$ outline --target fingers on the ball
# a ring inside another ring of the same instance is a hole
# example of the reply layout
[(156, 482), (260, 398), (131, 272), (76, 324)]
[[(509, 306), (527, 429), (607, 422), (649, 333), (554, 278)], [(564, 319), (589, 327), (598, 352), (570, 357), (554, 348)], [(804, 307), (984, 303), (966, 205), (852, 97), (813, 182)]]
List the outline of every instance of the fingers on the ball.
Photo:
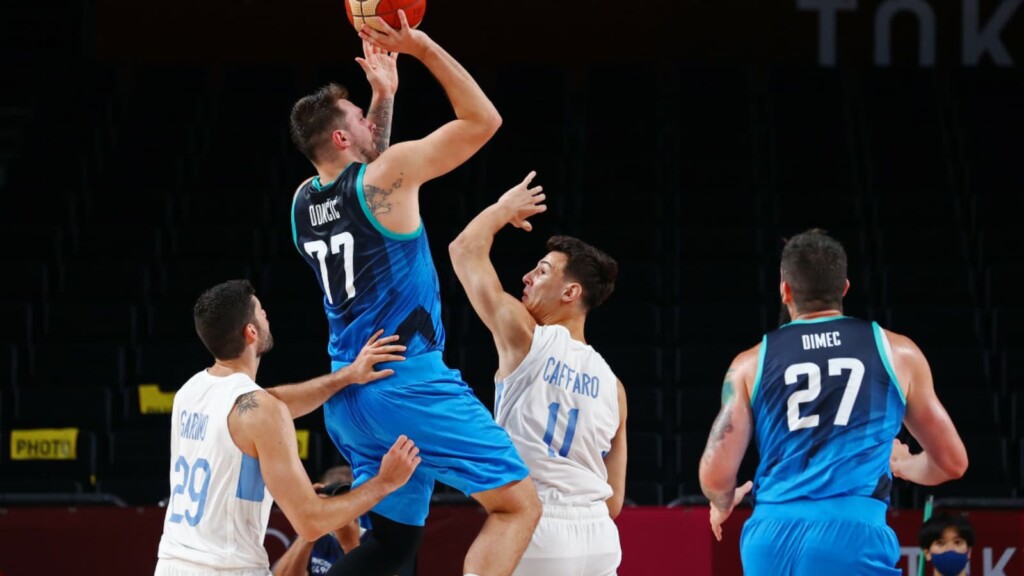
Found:
[(404, 10), (399, 8), (398, 14), (402, 30), (409, 28), (408, 21)]

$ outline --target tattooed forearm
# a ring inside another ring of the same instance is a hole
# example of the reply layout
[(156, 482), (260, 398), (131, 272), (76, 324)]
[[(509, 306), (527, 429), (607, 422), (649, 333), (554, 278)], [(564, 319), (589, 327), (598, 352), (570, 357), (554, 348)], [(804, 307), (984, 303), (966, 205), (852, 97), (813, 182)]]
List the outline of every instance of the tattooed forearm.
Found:
[(712, 427), (702, 459), (708, 464), (719, 445), (724, 440), (725, 435), (733, 431), (732, 418), (733, 403), (729, 403), (723, 406)]
[(390, 212), (392, 208), (392, 203), (389, 198), (391, 194), (401, 187), (403, 180), (401, 176), (395, 180), (387, 190), (374, 186), (368, 184), (364, 184), (364, 195), (366, 202), (371, 214), (375, 215), (385, 214)]
[(735, 489), (727, 492), (717, 492), (704, 489), (704, 494), (709, 500), (712, 505), (724, 512), (732, 511), (735, 495)]
[(241, 395), (236, 399), (235, 406), (237, 408), (239, 415), (243, 415), (247, 412), (258, 407), (259, 403), (255, 396), (256, 392), (255, 391), (247, 393)]
[(374, 125), (373, 138), (374, 144), (378, 153), (382, 153), (389, 147), (394, 101), (392, 97), (381, 97), (372, 107), (369, 112), (368, 117)]

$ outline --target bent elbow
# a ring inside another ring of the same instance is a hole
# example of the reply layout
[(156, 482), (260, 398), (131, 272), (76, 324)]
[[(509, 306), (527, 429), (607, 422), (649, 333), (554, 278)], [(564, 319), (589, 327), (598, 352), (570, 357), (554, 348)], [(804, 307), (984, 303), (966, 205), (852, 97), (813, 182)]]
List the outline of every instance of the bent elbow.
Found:
[(448, 251), (453, 268), (457, 274), (459, 273), (465, 253), (467, 249), (465, 238), (460, 234), (456, 239), (451, 242), (448, 247)]
[(293, 526), (300, 537), (309, 542), (314, 542), (322, 536), (327, 533), (327, 530), (317, 526), (314, 522), (308, 521), (302, 521)]
[(969, 463), (966, 453), (963, 453), (947, 464), (945, 471), (949, 477), (950, 480), (956, 480), (963, 477), (967, 470)]

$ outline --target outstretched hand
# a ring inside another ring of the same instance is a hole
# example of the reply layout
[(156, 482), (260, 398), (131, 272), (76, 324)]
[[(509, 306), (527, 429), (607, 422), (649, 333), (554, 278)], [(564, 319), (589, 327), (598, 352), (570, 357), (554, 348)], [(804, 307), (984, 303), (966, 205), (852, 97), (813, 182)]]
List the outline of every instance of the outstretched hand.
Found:
[(363, 49), (363, 56), (354, 59), (365, 72), (368, 81), (374, 93), (384, 95), (393, 95), (397, 92), (399, 81), (397, 67), (397, 52), (391, 53), (374, 45), (364, 38), (362, 43)]
[(722, 525), (731, 514), (733, 510), (751, 490), (753, 485), (749, 479), (745, 484), (735, 489), (733, 500), (732, 504), (728, 510), (722, 510), (718, 508), (712, 503), (710, 506), (710, 520), (711, 528), (718, 542), (722, 540)]
[(399, 10), (398, 14), (400, 22), (400, 26), (397, 30), (393, 28), (383, 19), (378, 18), (371, 24), (363, 25), (359, 30), (359, 35), (362, 39), (375, 47), (389, 52), (406, 53), (419, 57), (421, 50), (424, 46), (427, 38), (426, 34), (409, 26), (405, 10)]
[(543, 203), (546, 197), (542, 192), (543, 188), (539, 186), (530, 188), (530, 184), (536, 175), (536, 171), (531, 171), (523, 181), (503, 194), (497, 202), (509, 215), (509, 222), (514, 226), (528, 232), (532, 230), (532, 225), (527, 219), (532, 216), (546, 211), (547, 206)]
[(398, 354), (406, 350), (405, 345), (391, 344), (399, 339), (399, 335), (392, 335), (384, 338), (380, 338), (383, 332), (383, 328), (374, 333), (364, 346), (355, 360), (347, 367), (350, 371), (353, 382), (363, 384), (393, 375), (394, 369), (375, 370), (377, 363), (402, 361), (406, 358)]

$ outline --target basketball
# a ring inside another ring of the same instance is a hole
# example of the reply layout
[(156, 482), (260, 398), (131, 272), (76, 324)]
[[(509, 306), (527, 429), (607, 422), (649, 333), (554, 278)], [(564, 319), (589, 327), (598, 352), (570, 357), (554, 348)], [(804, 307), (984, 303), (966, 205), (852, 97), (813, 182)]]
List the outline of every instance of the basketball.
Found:
[(422, 20), (425, 12), (426, 0), (345, 0), (345, 6), (348, 19), (358, 32), (364, 25), (368, 24), (372, 27), (378, 27), (377, 22), (374, 18), (379, 17), (394, 29), (398, 29), (401, 26), (397, 10), (404, 10), (410, 27), (416, 28)]

